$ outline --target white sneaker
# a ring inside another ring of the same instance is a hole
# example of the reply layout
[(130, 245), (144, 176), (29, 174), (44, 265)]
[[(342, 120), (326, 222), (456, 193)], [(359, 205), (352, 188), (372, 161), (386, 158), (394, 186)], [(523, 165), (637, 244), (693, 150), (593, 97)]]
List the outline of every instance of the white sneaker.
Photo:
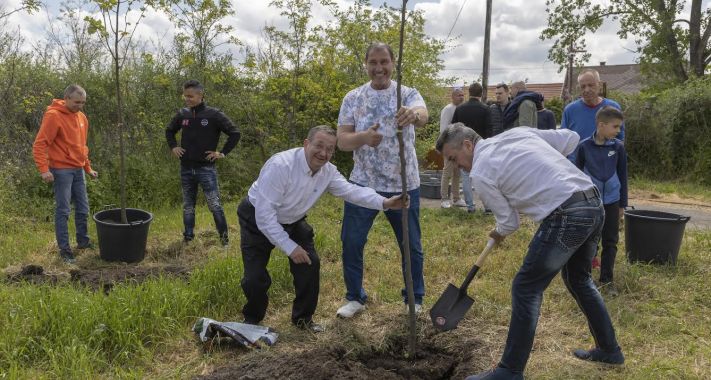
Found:
[(365, 305), (364, 305), (357, 301), (349, 301), (344, 305), (337, 310), (337, 316), (343, 318), (352, 318), (356, 314), (366, 309)]
[(453, 205), (457, 207), (465, 207), (467, 206), (464, 200), (460, 199), (458, 201), (454, 202), (454, 204)]
[[(420, 304), (415, 304), (415, 314), (418, 315), (422, 313), (422, 305)], [(405, 308), (404, 310), (405, 314), (409, 314), (409, 305), (407, 304), (405, 304)]]
[(445, 208), (446, 209), (451, 207), (451, 205), (450, 201), (446, 200), (445, 200), (441, 202), (441, 208)]

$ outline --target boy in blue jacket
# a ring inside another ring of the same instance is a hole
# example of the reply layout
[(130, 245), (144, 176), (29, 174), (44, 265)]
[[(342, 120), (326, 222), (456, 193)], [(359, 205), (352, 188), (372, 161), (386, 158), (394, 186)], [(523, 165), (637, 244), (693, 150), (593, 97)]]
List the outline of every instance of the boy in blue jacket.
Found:
[(611, 106), (605, 106), (596, 113), (596, 130), (592, 136), (581, 141), (578, 146), (576, 157), (576, 166), (587, 174), (600, 191), (604, 205), (605, 218), (601, 234), (602, 246), (600, 272), (600, 282), (601, 288), (613, 296), (618, 293), (613, 284), (613, 271), (619, 237), (619, 223), (628, 201), (627, 172), (627, 158), (623, 143), (616, 138), (620, 132), (624, 117), (620, 110)]

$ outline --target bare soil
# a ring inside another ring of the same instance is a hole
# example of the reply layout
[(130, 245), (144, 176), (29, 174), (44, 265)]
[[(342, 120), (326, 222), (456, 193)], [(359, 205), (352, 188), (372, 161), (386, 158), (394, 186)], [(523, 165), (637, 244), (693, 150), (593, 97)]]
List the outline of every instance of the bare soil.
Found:
[(46, 272), (41, 265), (30, 264), (22, 267), (19, 271), (7, 274), (7, 282), (16, 283), (25, 281), (35, 284), (48, 284), (55, 285), (61, 282), (72, 282), (80, 284), (96, 291), (101, 290), (108, 293), (117, 283), (131, 282), (136, 284), (141, 283), (149, 279), (161, 276), (173, 276), (186, 279), (190, 273), (187, 267), (175, 265), (148, 267), (118, 267), (102, 269), (73, 269), (68, 272)]
[(420, 338), (414, 360), (407, 357), (408, 347), (406, 336), (397, 336), (390, 339), (385, 348), (366, 347), (359, 351), (351, 351), (342, 345), (338, 344), (317, 347), (307, 351), (289, 354), (270, 354), (256, 356), (240, 361), (240, 363), (218, 368), (211, 373), (195, 378), (202, 380), (240, 379), (244, 380), (279, 379), (305, 379), (314, 380), (347, 379), (357, 380), (376, 379), (392, 380), (399, 379), (461, 379), (473, 371), (470, 361), (473, 346), (462, 342), (459, 347), (443, 348), (441, 340), (430, 337)]

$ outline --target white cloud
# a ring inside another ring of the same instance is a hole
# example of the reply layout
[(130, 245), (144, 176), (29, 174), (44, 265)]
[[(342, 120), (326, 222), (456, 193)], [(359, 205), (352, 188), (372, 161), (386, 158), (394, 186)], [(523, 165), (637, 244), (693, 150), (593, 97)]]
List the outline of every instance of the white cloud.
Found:
[[(493, 3), (490, 51), (490, 64), (489, 83), (506, 82), (528, 78), (530, 83), (562, 82), (564, 73), (557, 73), (558, 66), (549, 61), (547, 57), (552, 41), (543, 41), (539, 39), (540, 32), (546, 27), (547, 15), (544, 1), (516, 0)], [(426, 32), (432, 37), (445, 39), (454, 22), (460, 7), (465, 4), (460, 16), (452, 30), (452, 36), (459, 38), (449, 43), (455, 47), (443, 55), (445, 66), (444, 76), (458, 76), (469, 83), (481, 76), (483, 64), (485, 14), (485, 2), (468, 0), (440, 0), (436, 2), (415, 3), (415, 8), (424, 11), (426, 20)], [(607, 60), (609, 64), (633, 62), (634, 55), (624, 50), (623, 46), (634, 46), (630, 43), (619, 39), (615, 34), (617, 29), (615, 25), (607, 25), (594, 36), (588, 36), (588, 51), (592, 52), (591, 64)]]
[[(538, 36), (546, 25), (547, 15), (544, 1), (518, 0), (494, 1), (492, 16), (490, 78), (489, 83), (527, 78), (533, 83), (563, 81), (563, 73), (557, 73), (558, 66), (547, 60), (547, 53), (553, 41), (541, 41)], [(480, 76), (482, 67), (485, 12), (485, 2), (477, 0), (410, 0), (408, 7), (424, 11), (426, 20), (425, 31), (430, 36), (444, 40), (452, 29), (447, 51), (442, 57), (445, 63), (445, 69), (441, 76), (457, 76), (469, 83)], [(225, 19), (225, 24), (233, 26), (235, 36), (246, 46), (256, 47), (260, 43), (264, 26), (273, 25), (282, 30), (287, 30), (289, 26), (286, 17), (280, 15), (280, 10), (270, 7), (268, 0), (231, 0), (236, 14)], [(587, 36), (588, 50), (592, 55), (590, 63), (595, 64), (603, 60), (610, 64), (632, 63), (636, 56), (625, 49), (635, 49), (631, 41), (620, 40), (616, 34), (617, 24), (607, 23), (593, 36)], [(136, 36), (144, 40), (158, 41), (168, 48), (172, 40), (175, 30), (167, 15), (150, 11), (140, 23)], [(17, 28), (28, 41), (44, 40), (48, 23), (46, 14), (42, 11), (31, 15), (21, 12), (9, 17), (8, 26)], [(332, 21), (329, 10), (314, 1), (311, 25), (321, 25)], [(60, 0), (48, 0), (49, 11), (56, 16)], [(20, 0), (4, 0), (5, 9), (12, 9), (20, 4)], [(337, 0), (338, 5), (343, 9), (353, 2), (348, 0)], [(461, 5), (465, 4), (456, 23), (454, 22)], [(389, 5), (399, 5), (400, 1), (390, 0)], [(377, 8), (384, 0), (376, 1), (372, 5)]]

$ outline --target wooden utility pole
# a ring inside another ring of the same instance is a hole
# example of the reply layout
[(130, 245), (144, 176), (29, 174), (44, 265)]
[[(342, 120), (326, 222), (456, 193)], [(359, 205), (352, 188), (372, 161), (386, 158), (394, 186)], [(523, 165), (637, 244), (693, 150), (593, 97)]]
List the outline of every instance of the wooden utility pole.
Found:
[(486, 5), (486, 14), (485, 31), (484, 50), (483, 63), (482, 84), (483, 90), (481, 102), (485, 103), (487, 99), (488, 78), (489, 74), (490, 50), (490, 40), (491, 22), (492, 4), (492, 0), (487, 0)]
[[(405, 150), (405, 145), (403, 135), (403, 127), (398, 125), (397, 136), (399, 147), (399, 154), (401, 169), (402, 195), (402, 200), (405, 201), (405, 205), (402, 209), (402, 229), (403, 245), (402, 254), (404, 258), (405, 266), (404, 274), (406, 285), (406, 290), (408, 302), (409, 330), (409, 358), (414, 360), (416, 355), (416, 321), (414, 292), (411, 268), (411, 259), (410, 255), (408, 201)], [(399, 52), (397, 62), (397, 101), (396, 112), (400, 110), (402, 103), (401, 85), (402, 79), (402, 72), (401, 68), (403, 55), (404, 36), (405, 32), (406, 8), (407, 0), (402, 1), (399, 47)]]

